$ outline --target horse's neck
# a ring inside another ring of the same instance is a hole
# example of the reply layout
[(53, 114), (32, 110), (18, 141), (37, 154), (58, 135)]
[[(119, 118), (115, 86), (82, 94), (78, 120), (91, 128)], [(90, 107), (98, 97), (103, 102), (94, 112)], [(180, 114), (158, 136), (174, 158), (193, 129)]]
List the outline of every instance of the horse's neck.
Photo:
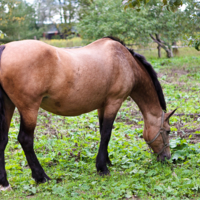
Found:
[(141, 68), (139, 72), (141, 76), (137, 76), (136, 80), (135, 85), (130, 96), (136, 103), (139, 107), (142, 113), (144, 118), (145, 126), (151, 125), (156, 123), (157, 119), (161, 117), (162, 113), (162, 109), (160, 105), (159, 99), (152, 81), (150, 77), (145, 70)]

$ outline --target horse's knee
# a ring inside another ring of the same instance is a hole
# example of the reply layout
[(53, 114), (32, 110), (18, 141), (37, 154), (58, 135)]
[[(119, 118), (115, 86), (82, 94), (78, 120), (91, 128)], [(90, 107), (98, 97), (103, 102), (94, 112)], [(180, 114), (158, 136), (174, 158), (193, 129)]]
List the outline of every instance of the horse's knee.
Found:
[(23, 149), (30, 149), (28, 148), (32, 149), (33, 147), (33, 137), (29, 135), (22, 131), (21, 130), (18, 136), (18, 140), (21, 145), (22, 145)]

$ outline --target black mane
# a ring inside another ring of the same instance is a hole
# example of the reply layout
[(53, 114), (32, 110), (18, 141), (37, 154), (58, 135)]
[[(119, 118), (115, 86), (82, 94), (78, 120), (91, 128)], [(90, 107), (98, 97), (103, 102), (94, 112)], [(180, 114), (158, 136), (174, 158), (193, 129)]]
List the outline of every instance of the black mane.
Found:
[(145, 57), (144, 56), (134, 52), (134, 50), (127, 47), (126, 46), (124, 42), (117, 38), (112, 36), (108, 36), (103, 38), (108, 38), (116, 41), (119, 42), (128, 49), (129, 52), (131, 53), (133, 57), (137, 58), (140, 62), (145, 68), (150, 76), (152, 80), (156, 91), (159, 99), (160, 104), (163, 110), (166, 111), (166, 104), (164, 96), (161, 85), (160, 84), (158, 80), (157, 75), (151, 64), (148, 62), (147, 61)]

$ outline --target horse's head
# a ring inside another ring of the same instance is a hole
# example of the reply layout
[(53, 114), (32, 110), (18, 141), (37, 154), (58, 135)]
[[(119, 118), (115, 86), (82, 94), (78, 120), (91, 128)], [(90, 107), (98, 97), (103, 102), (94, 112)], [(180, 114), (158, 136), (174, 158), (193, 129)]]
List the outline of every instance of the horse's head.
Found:
[[(157, 160), (159, 161), (163, 161), (166, 159), (164, 158), (170, 159), (171, 157), (171, 155), (169, 145), (169, 136), (170, 132), (169, 119), (174, 113), (176, 110), (176, 109), (173, 111), (168, 113), (164, 113), (163, 111), (162, 116), (160, 121), (159, 119), (159, 125), (155, 125), (147, 127), (144, 131), (144, 138), (149, 146), (150, 146), (157, 155)], [(156, 124), (158, 124), (157, 122)]]

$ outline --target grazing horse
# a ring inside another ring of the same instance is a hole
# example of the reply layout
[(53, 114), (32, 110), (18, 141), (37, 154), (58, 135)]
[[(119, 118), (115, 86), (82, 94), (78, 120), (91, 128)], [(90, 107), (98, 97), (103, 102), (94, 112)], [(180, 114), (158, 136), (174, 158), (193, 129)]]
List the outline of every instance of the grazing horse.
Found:
[(152, 67), (143, 56), (136, 53), (131, 49), (127, 48), (123, 42), (112, 37), (105, 37), (94, 42), (84, 47), (76, 49), (62, 49), (51, 46), (39, 41), (32, 40), (28, 40), (13, 42), (0, 46), (0, 155), (0, 181), (1, 189), (7, 189), (9, 186), (5, 169), (4, 151), (8, 141), (8, 134), (10, 123), (15, 108), (16, 106), (20, 114), (20, 127), (18, 140), (23, 149), (32, 172), (32, 176), (36, 182), (44, 182), (50, 179), (44, 171), (37, 158), (33, 148), (34, 134), (39, 107), (58, 115), (69, 116), (75, 116), (98, 109), (98, 113), (100, 128), (101, 140), (96, 162), (97, 172), (101, 175), (105, 175), (109, 173), (107, 166), (110, 162), (107, 149), (111, 134), (113, 123), (117, 113), (124, 100), (129, 96), (137, 103), (143, 115), (144, 121), (144, 126), (143, 137), (148, 144), (158, 156), (157, 159), (162, 161), (171, 157), (169, 145), (169, 118), (175, 112), (165, 113), (166, 105), (162, 89), (155, 72)]

